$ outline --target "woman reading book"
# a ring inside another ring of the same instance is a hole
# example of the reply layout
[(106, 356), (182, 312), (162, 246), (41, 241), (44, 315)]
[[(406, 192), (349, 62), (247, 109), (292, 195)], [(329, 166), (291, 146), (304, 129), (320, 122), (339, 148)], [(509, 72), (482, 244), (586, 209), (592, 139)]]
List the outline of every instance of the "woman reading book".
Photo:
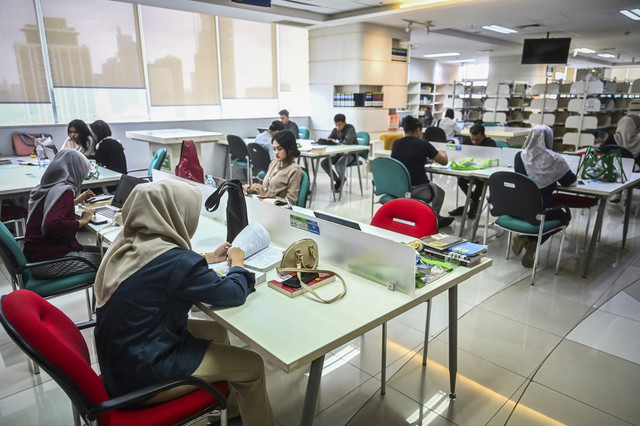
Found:
[(257, 194), (263, 197), (287, 199), (293, 205), (297, 204), (302, 178), (302, 169), (294, 160), (300, 155), (295, 136), (289, 131), (280, 131), (274, 137), (272, 141), (276, 158), (270, 164), (262, 184), (244, 185), (243, 188), (245, 194)]
[[(244, 252), (238, 248), (229, 248), (226, 242), (213, 252), (202, 255), (191, 250), (191, 239), (197, 229), (202, 202), (200, 190), (187, 184), (169, 179), (137, 186), (127, 199), (122, 209), (123, 230), (115, 239), (107, 251), (96, 278), (97, 320), (95, 335), (99, 362), (105, 387), (112, 398), (164, 380), (191, 375), (210, 382), (228, 381), (232, 389), (228, 403), (231, 418), (234, 413), (236, 396), (239, 402), (239, 410), (244, 425), (275, 425), (266, 389), (263, 359), (254, 352), (230, 345), (226, 330), (216, 322), (188, 320), (188, 313), (195, 301), (221, 306), (240, 306), (254, 290), (254, 274), (244, 269)], [(174, 398), (193, 390), (188, 388), (176, 388), (157, 395), (147, 402), (151, 404)], [(231, 267), (225, 277), (221, 278), (207, 266), (207, 262), (219, 262), (227, 259)]]

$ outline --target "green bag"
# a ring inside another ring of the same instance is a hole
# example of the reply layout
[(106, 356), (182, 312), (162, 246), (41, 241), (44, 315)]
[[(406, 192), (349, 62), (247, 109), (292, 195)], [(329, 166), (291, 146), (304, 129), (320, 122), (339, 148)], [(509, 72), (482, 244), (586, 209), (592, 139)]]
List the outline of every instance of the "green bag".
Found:
[(620, 149), (610, 149), (606, 153), (602, 153), (600, 149), (592, 146), (588, 146), (579, 166), (579, 176), (583, 179), (595, 179), (610, 182), (616, 182), (620, 177), (620, 182), (624, 183), (627, 179), (622, 162)]
[(451, 162), (451, 169), (456, 170), (479, 170), (499, 165), (499, 159), (488, 159), (483, 162), (479, 164), (475, 163), (473, 157), (468, 157), (466, 158), (462, 158)]

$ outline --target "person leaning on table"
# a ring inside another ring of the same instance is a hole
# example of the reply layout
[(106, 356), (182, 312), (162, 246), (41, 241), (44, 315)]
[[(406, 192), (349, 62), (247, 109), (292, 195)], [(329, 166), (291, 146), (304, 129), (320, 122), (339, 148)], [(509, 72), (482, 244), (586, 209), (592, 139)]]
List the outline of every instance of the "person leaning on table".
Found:
[(61, 150), (70, 149), (76, 150), (80, 152), (90, 159), (93, 159), (95, 155), (96, 143), (92, 136), (91, 130), (83, 120), (77, 119), (73, 119), (68, 125), (67, 131), (68, 137), (62, 145)]
[[(94, 287), (97, 300), (95, 337), (99, 363), (105, 387), (112, 398), (164, 380), (191, 375), (210, 382), (227, 380), (232, 388), (229, 400), (230, 418), (233, 414), (236, 398), (244, 425), (275, 425), (266, 390), (263, 359), (254, 352), (230, 345), (226, 330), (214, 321), (188, 320), (188, 313), (196, 301), (219, 306), (238, 306), (243, 304), (256, 285), (254, 274), (244, 269), (244, 252), (225, 243), (211, 253), (199, 254), (191, 250), (191, 239), (197, 229), (202, 202), (201, 194), (198, 189), (182, 182), (164, 180), (137, 186), (132, 192), (122, 209), (123, 229), (110, 246), (98, 271)], [(146, 403), (151, 404), (174, 398), (194, 390), (188, 386), (158, 394)], [(223, 279), (206, 264), (228, 260), (231, 267)]]
[(266, 149), (269, 154), (271, 161), (275, 160), (275, 153), (273, 148), (272, 141), (273, 137), (280, 131), (285, 130), (285, 126), (282, 122), (278, 120), (274, 120), (268, 129), (257, 136), (254, 142), (261, 145)]
[[(551, 127), (544, 125), (537, 125), (528, 135), (523, 145), (523, 151), (517, 153), (514, 160), (514, 171), (529, 176), (536, 184), (541, 194), (544, 210), (555, 206), (552, 199), (552, 195), (558, 183), (562, 186), (577, 186), (577, 177), (570, 169), (569, 165), (563, 157), (552, 151), (553, 143), (553, 133)], [(521, 260), (523, 267), (532, 268), (535, 258), (537, 236), (518, 236), (514, 237), (512, 248), (515, 255), (519, 256), (524, 248), (525, 253)], [(545, 221), (554, 220), (560, 220), (564, 225), (568, 225), (571, 219), (570, 209), (563, 208), (551, 212), (545, 216)], [(545, 242), (553, 233), (543, 235), (541, 244)]]
[[(357, 154), (343, 154), (339, 155), (335, 155), (325, 158), (321, 162), (321, 167), (331, 178), (333, 182), (335, 191), (339, 192), (343, 185), (346, 166), (350, 164), (357, 156)], [(342, 114), (335, 114), (334, 119), (335, 127), (327, 139), (343, 145), (353, 145), (357, 144), (357, 134), (354, 126), (346, 123), (346, 117)], [(335, 172), (332, 168), (337, 164)], [(346, 160), (342, 158), (347, 157)]]
[(444, 199), (445, 191), (427, 178), (424, 166), (430, 159), (442, 165), (446, 165), (449, 161), (445, 150), (438, 150), (429, 142), (422, 138), (422, 125), (419, 120), (410, 115), (403, 119), (404, 137), (395, 141), (390, 156), (405, 165), (410, 175), (412, 188), (411, 193), (411, 198), (420, 199), (430, 204), (438, 218), (439, 227), (445, 227), (451, 224), (455, 218), (439, 216)]
[(262, 184), (256, 183), (252, 185), (245, 184), (243, 187), (245, 194), (256, 194), (263, 197), (287, 199), (291, 205), (296, 205), (300, 190), (302, 179), (302, 168), (294, 161), (300, 154), (295, 137), (290, 131), (282, 130), (275, 135), (272, 142), (276, 159), (271, 162), (264, 178)]
[(89, 169), (89, 161), (81, 152), (71, 149), (65, 149), (58, 153), (44, 171), (39, 185), (35, 186), (30, 194), (28, 205), (28, 213), (24, 243), (24, 254), (29, 263), (55, 259), (67, 256), (82, 257), (94, 266), (93, 268), (85, 262), (76, 260), (39, 266), (30, 269), (37, 278), (59, 278), (84, 272), (93, 272), (99, 266), (101, 257), (98, 247), (81, 245), (76, 238), (77, 230), (88, 223), (95, 211), (87, 208), (78, 220), (75, 214), (75, 205), (81, 203), (94, 196), (90, 189), (75, 197)]
[[(475, 125), (470, 128), (470, 138), (463, 138), (462, 145), (469, 145), (489, 147), (496, 147), (495, 141), (485, 135), (485, 128), (481, 125)], [(468, 213), (468, 219), (475, 219), (478, 204), (485, 184), (477, 180), (471, 192)], [(457, 181), (459, 187), (466, 195), (469, 187), (469, 179), (460, 177)], [(464, 210), (464, 206), (461, 206), (449, 212), (449, 216), (461, 216)]]

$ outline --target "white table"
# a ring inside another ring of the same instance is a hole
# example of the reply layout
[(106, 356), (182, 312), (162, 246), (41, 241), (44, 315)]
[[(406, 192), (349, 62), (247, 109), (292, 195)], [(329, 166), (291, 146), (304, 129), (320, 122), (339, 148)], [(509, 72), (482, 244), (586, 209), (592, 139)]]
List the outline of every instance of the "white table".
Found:
[(125, 136), (133, 140), (148, 143), (149, 151), (149, 158), (150, 160), (158, 149), (166, 148), (170, 166), (170, 172), (173, 172), (179, 161), (181, 152), (182, 142), (185, 140), (193, 140), (196, 146), (199, 158), (201, 158), (201, 143), (218, 141), (223, 138), (222, 133), (210, 131), (204, 131), (185, 129), (161, 129), (157, 130), (126, 131)]

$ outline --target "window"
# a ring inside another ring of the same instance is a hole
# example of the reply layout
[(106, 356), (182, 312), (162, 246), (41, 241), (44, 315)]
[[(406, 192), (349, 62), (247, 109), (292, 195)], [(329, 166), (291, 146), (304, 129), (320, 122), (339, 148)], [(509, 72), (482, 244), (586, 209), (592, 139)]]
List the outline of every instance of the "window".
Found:
[(277, 88), (275, 66), (275, 25), (220, 17), (219, 22), (222, 80), (223, 84), (223, 98), (228, 99), (277, 98)]

